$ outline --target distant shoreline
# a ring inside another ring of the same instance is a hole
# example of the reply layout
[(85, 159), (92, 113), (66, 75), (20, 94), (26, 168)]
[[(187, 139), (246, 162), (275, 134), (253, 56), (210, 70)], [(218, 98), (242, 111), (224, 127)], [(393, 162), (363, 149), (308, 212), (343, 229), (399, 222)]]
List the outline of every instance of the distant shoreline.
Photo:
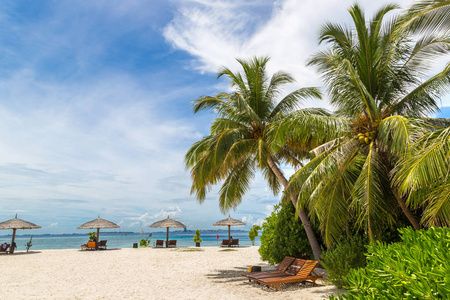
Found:
[[(34, 234), (30, 230), (29, 233), (23, 234), (16, 234), (16, 237), (31, 237), (29, 236), (38, 237), (60, 237), (65, 236), (63, 237), (72, 236), (86, 236), (86, 232), (78, 233), (71, 233), (49, 234)], [(104, 231), (105, 229), (101, 229), (101, 235), (149, 235), (149, 231), (142, 234), (139, 232), (132, 232), (110, 231)], [(224, 229), (220, 229), (218, 230), (200, 230), (203, 234), (212, 233), (228, 233), (228, 230)], [(169, 232), (173, 233), (190, 233), (195, 234), (195, 230), (175, 230)], [(10, 237), (13, 235), (10, 233), (8, 234), (0, 235), (0, 238), (6, 237)], [(164, 231), (152, 231), (151, 234), (162, 233), (166, 233), (165, 229)], [(231, 230), (231, 232), (248, 232), (248, 230)], [(91, 231), (95, 231), (93, 228)]]

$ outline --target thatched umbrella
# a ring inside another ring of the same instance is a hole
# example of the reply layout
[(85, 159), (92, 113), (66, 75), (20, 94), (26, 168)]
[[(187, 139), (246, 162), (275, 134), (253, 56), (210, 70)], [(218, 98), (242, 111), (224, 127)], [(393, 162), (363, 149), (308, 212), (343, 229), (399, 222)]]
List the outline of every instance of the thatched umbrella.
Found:
[(176, 228), (186, 228), (186, 226), (180, 222), (177, 221), (172, 219), (168, 216), (167, 219), (166, 219), (156, 222), (149, 226), (149, 227), (154, 228), (162, 228), (166, 227), (167, 228), (166, 243), (166, 247), (168, 247), (169, 229), (169, 227)]
[(0, 229), (13, 229), (13, 233), (12, 238), (10, 252), (11, 254), (14, 253), (14, 244), (16, 232), (17, 229), (37, 229), (42, 227), (40, 226), (17, 218), (17, 213), (15, 217), (15, 218), (0, 223)]
[(98, 248), (99, 236), (99, 232), (100, 228), (120, 228), (120, 226), (112, 222), (103, 219), (99, 217), (98, 218), (83, 224), (80, 226), (76, 228), (79, 229), (97, 229), (97, 236), (96, 251)]
[(232, 226), (242, 226), (247, 224), (235, 219), (234, 219), (229, 216), (228, 218), (217, 222), (212, 225), (215, 226), (228, 226), (228, 237), (229, 241), (231, 239), (230, 228)]

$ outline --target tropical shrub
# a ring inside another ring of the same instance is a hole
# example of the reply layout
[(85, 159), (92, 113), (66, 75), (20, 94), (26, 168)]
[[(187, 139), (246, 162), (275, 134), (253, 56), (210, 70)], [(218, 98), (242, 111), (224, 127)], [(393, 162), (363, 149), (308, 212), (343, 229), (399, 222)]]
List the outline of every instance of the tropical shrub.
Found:
[(348, 240), (344, 239), (338, 243), (332, 248), (322, 253), (321, 259), (321, 263), (327, 271), (329, 280), (335, 285), (340, 288), (347, 284), (343, 277), (349, 274), (350, 269), (366, 267), (365, 247), (366, 243), (362, 237), (354, 236)]
[(197, 229), (195, 233), (195, 237), (194, 235), (193, 240), (196, 244), (197, 242), (201, 243), (202, 241), (202, 239), (200, 237), (201, 234), (199, 229)]
[(92, 241), (96, 240), (97, 234), (96, 232), (89, 232), (88, 234), (90, 242), (91, 241)]
[(276, 264), (281, 262), (285, 256), (290, 256), (300, 258), (309, 258), (313, 254), (307, 238), (306, 233), (301, 223), (295, 220), (295, 209), (292, 203), (289, 202), (274, 206), (274, 210), (269, 217), (267, 217), (262, 225), (262, 232), (260, 238), (261, 244), (259, 251), (262, 259), (267, 261), (272, 264)]
[(254, 225), (250, 228), (249, 233), (249, 239), (251, 240), (253, 247), (254, 245), (255, 238), (258, 236), (258, 231), (262, 229), (261, 228), (259, 225)]
[(352, 269), (345, 279), (348, 284), (345, 288), (350, 294), (341, 295), (337, 298), (331, 297), (331, 299), (447, 299), (450, 294), (450, 248), (450, 232), (448, 228), (432, 227), (426, 230), (416, 231), (409, 227), (400, 230), (403, 241), (389, 245), (379, 242), (370, 244), (367, 249), (367, 267), (359, 269)]
[(142, 247), (146, 247), (150, 246), (151, 241), (146, 239), (141, 239), (139, 243), (140, 246)]

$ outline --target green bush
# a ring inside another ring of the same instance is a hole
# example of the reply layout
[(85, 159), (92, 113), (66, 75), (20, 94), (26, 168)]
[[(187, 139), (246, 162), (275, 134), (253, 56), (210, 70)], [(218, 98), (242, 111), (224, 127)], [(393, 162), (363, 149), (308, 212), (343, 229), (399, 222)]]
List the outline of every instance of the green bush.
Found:
[(255, 239), (258, 235), (258, 231), (262, 229), (261, 228), (259, 225), (254, 225), (250, 228), (249, 233), (249, 239), (251, 240), (253, 247), (254, 245)]
[(200, 237), (201, 234), (199, 229), (197, 229), (195, 233), (195, 237), (194, 235), (193, 240), (195, 243), (200, 242), (201, 244), (202, 240)]
[(295, 209), (291, 202), (281, 205), (276, 205), (271, 215), (265, 219), (265, 221), (262, 225), (262, 232), (260, 237), (261, 245), (259, 249), (259, 252), (263, 260), (268, 260), (269, 263), (274, 264), (280, 263), (286, 255), (301, 258), (310, 258), (312, 255), (312, 251), (307, 238), (306, 233), (300, 221), (295, 221)]
[(140, 246), (142, 247), (146, 247), (150, 246), (151, 241), (150, 240), (142, 239), (141, 239), (139, 243)]
[[(367, 268), (353, 269), (345, 279), (349, 284), (345, 287), (350, 294), (340, 295), (338, 299), (449, 299), (450, 291), (450, 233), (448, 228), (432, 227), (426, 230), (416, 231), (409, 227), (400, 230), (402, 241), (388, 245), (379, 242), (368, 245)], [(337, 299), (334, 296), (329, 299)]]
[(90, 242), (91, 241), (92, 241), (96, 240), (97, 236), (97, 233), (95, 232), (89, 232), (88, 234)]
[(321, 263), (325, 268), (327, 270), (328, 278), (333, 284), (340, 288), (347, 284), (344, 279), (344, 276), (348, 275), (350, 269), (366, 267), (366, 258), (364, 254), (365, 250), (365, 243), (362, 238), (358, 236), (355, 236), (348, 240), (344, 239), (338, 243), (332, 248), (322, 253), (321, 259)]

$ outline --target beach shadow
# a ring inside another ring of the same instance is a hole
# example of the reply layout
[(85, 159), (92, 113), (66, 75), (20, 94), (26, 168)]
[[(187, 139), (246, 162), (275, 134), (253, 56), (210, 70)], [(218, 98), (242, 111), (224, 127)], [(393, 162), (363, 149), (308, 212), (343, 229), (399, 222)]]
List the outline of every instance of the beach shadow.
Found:
[(13, 253), (13, 254), (6, 253), (3, 255), (14, 256), (29, 255), (43, 253), (40, 251), (35, 251), (37, 250), (33, 251), (31, 250), (28, 252), (21, 252), (23, 251), (16, 252)]
[(113, 251), (122, 250), (122, 248), (110, 248), (106, 249), (92, 250), (88, 250), (80, 249), (77, 251), (81, 252), (108, 252)]
[(221, 282), (225, 283), (232, 282), (243, 281), (247, 279), (240, 274), (246, 272), (247, 272), (248, 268), (242, 267), (236, 267), (232, 269), (221, 270), (217, 270), (213, 273), (210, 274), (206, 274), (206, 277), (215, 281), (216, 282)]
[(294, 291), (299, 291), (307, 288), (309, 292), (313, 293), (317, 293), (326, 298), (331, 295), (335, 295), (334, 291), (329, 290), (328, 286), (320, 284), (315, 285), (311, 282), (302, 282), (284, 283), (280, 284), (278, 292), (274, 287), (269, 287), (263, 284), (258, 283), (254, 281), (249, 282), (248, 279), (243, 285), (251, 286), (262, 290), (268, 292), (280, 293)]
[[(323, 297), (329, 298), (330, 296), (334, 296), (337, 297), (339, 293), (340, 294), (346, 294), (349, 292), (344, 289), (341, 288), (341, 289), (334, 286), (333, 288), (325, 290), (322, 288), (323, 289), (318, 288), (318, 289), (311, 290), (311, 293), (317, 294), (321, 294), (322, 298)], [(326, 287), (326, 285), (318, 285), (318, 287)]]

